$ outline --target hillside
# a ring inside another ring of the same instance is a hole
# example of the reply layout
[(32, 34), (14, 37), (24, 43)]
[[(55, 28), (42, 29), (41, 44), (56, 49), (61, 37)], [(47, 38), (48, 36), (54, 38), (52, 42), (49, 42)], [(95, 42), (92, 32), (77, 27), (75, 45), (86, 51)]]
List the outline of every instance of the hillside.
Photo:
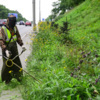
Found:
[(64, 21), (65, 23), (67, 18), (67, 22), (69, 23), (69, 27), (68, 28), (70, 29), (69, 33), (70, 33), (69, 37), (72, 38), (73, 42), (74, 40), (78, 42), (79, 46), (81, 43), (81, 47), (83, 44), (86, 48), (88, 44), (89, 46), (89, 50), (90, 48), (92, 49), (93, 47), (97, 49), (97, 48), (100, 49), (97, 46), (99, 45), (99, 41), (98, 41), (100, 37), (99, 38), (100, 34), (99, 35), (100, 31), (100, 27), (99, 29), (100, 25), (100, 9), (99, 4), (100, 6), (100, 1), (98, 0), (85, 0), (87, 1), (83, 3), (79, 6), (75, 8), (67, 13), (55, 23), (58, 23), (60, 27), (61, 26), (62, 26)]
[[(30, 74), (34, 76), (37, 80), (37, 81), (26, 75), (23, 81), (24, 88), (22, 94), (24, 99), (27, 100), (80, 100), (100, 100), (100, 85), (99, 87), (100, 81), (100, 33), (100, 5), (100, 0), (86, 0), (85, 2), (61, 16), (58, 16), (55, 23), (58, 24), (58, 28), (52, 27), (51, 27), (50, 23), (42, 22), (39, 25), (39, 33), (34, 37), (36, 35), (32, 34), (31, 36), (32, 44), (32, 52), (28, 59), (27, 60), (27, 68)], [(60, 31), (65, 28), (68, 31)], [(68, 26), (68, 30), (66, 24), (64, 23), (69, 23)]]

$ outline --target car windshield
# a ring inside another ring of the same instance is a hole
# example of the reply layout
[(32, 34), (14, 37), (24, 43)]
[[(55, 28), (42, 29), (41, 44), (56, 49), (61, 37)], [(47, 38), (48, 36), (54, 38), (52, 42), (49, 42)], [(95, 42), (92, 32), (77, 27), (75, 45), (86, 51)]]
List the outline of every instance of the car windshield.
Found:
[(23, 22), (25, 21), (21, 21), (19, 22)]
[(4, 22), (8, 21), (6, 20), (8, 19), (3, 19)]

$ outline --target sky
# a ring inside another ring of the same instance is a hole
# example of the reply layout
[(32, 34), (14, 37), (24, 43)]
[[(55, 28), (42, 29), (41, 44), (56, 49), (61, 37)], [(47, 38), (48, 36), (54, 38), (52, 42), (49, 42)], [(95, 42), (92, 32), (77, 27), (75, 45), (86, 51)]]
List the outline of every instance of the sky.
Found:
[[(21, 12), (22, 16), (26, 18), (27, 20), (32, 21), (33, 19), (33, 11), (32, 4), (32, 0), (0, 0), (0, 4), (4, 5), (5, 7), (11, 10), (17, 10), (20, 14)], [(51, 13), (52, 8), (53, 10), (53, 5), (52, 7), (53, 2), (59, 1), (57, 0), (40, 0), (41, 4), (40, 8), (41, 6), (41, 20), (44, 19), (46, 19)], [(36, 24), (39, 20), (39, 0), (35, 0), (36, 10)]]

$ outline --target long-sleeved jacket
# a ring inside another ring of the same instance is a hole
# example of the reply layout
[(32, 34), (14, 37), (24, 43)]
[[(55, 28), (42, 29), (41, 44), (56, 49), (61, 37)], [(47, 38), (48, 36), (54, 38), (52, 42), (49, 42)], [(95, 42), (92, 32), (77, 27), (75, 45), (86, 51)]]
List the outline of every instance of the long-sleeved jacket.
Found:
[[(0, 45), (3, 51), (5, 49), (7, 44), (6, 43), (6, 37), (7, 39), (5, 32), (3, 28), (1, 28), (0, 31)], [(21, 47), (23, 44), (23, 43), (21, 39), (21, 37), (18, 30), (17, 26), (15, 26), (16, 28), (16, 34), (17, 38), (17, 42)], [(5, 26), (9, 29), (9, 30), (11, 34), (14, 33), (14, 30), (8, 28), (8, 25)]]

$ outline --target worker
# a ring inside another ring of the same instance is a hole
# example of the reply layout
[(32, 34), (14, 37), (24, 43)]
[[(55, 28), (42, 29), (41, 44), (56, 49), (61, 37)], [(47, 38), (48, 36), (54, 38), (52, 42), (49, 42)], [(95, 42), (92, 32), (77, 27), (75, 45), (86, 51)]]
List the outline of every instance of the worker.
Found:
[[(2, 55), (7, 57), (8, 58), (13, 59), (17, 54), (18, 56), (17, 42), (22, 48), (22, 50), (25, 50), (25, 48), (23, 44), (23, 42), (19, 33), (18, 29), (16, 25), (16, 17), (14, 15), (10, 15), (7, 19), (7, 23), (5, 25), (1, 27), (0, 32), (0, 44), (2, 51)], [(5, 84), (7, 84), (13, 79), (11, 78), (15, 78), (19, 81), (21, 81), (23, 73), (23, 71), (19, 68), (13, 64), (13, 65), (12, 67), (8, 67), (6, 63), (7, 59), (6, 60), (3, 56), (3, 64), (1, 72), (1, 78), (3, 82), (4, 80)], [(12, 61), (22, 68), (21, 62), (19, 57), (18, 57)]]

